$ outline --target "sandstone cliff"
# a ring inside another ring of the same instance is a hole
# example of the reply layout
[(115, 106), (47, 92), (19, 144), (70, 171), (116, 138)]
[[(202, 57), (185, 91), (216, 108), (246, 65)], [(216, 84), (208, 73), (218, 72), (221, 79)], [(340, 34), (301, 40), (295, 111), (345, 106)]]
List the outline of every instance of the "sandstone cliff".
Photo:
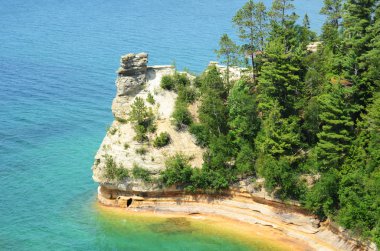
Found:
[[(164, 167), (165, 161), (168, 157), (177, 153), (182, 152), (192, 157), (191, 164), (198, 167), (202, 165), (202, 156), (203, 150), (195, 144), (192, 136), (186, 131), (177, 131), (171, 122), (171, 116), (177, 95), (175, 92), (165, 90), (160, 87), (161, 76), (173, 74), (175, 70), (173, 66), (147, 66), (148, 56), (145, 52), (138, 54), (129, 54), (121, 57), (120, 63), (120, 67), (117, 72), (118, 76), (116, 80), (116, 96), (113, 101), (112, 110), (115, 119), (109, 129), (95, 157), (95, 161), (93, 167), (93, 179), (101, 185), (107, 188), (123, 191), (139, 192), (148, 191), (159, 191), (163, 189), (157, 183), (151, 182), (145, 182), (140, 179), (135, 179), (131, 175), (121, 180), (111, 179), (107, 178), (105, 167), (107, 161), (106, 157), (112, 158), (118, 168), (122, 168), (130, 170), (136, 165), (148, 171), (154, 178)], [(134, 140), (135, 132), (131, 123), (128, 122), (131, 106), (138, 96), (145, 101), (146, 106), (152, 108), (155, 118), (156, 132), (147, 134), (149, 142), (140, 143)], [(154, 148), (151, 141), (162, 132), (169, 133), (171, 140), (170, 144), (161, 148)], [(154, 100), (154, 104), (150, 104), (147, 100), (148, 94), (152, 95)]]

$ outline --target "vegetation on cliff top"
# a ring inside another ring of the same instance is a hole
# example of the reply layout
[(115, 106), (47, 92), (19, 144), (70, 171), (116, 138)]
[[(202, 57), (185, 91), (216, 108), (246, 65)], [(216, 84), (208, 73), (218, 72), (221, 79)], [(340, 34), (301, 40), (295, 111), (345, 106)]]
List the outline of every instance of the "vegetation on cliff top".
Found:
[[(199, 189), (221, 191), (237, 180), (246, 177), (265, 177), (265, 188), (281, 199), (298, 199), (306, 207), (323, 218), (330, 217), (357, 234), (380, 243), (380, 63), (380, 12), (379, 1), (325, 0), (321, 13), (327, 17), (319, 37), (309, 29), (309, 18), (305, 16), (302, 24), (297, 23), (298, 17), (293, 11), (292, 0), (275, 0), (269, 9), (261, 2), (255, 2), (250, 0), (237, 13), (233, 20), (242, 44), (238, 45), (225, 34), (221, 38), (218, 55), (227, 65), (226, 77), (222, 76), (216, 67), (210, 67), (194, 81), (196, 97), (200, 103), (199, 112), (199, 122), (194, 122), (186, 111), (188, 103), (193, 100), (179, 99), (174, 117), (178, 125), (189, 125), (190, 132), (194, 134), (199, 145), (206, 148), (203, 168), (191, 168), (185, 156), (177, 155), (168, 160), (166, 170), (161, 174), (165, 185), (179, 184), (190, 190)], [(250, 69), (246, 76), (234, 81), (229, 77), (229, 67), (242, 65)], [(183, 85), (176, 84), (175, 78), (166, 77), (161, 84), (164, 88), (181, 92), (181, 88), (189, 88), (186, 80)], [(321, 40), (317, 51), (311, 52), (307, 50), (307, 44)]]

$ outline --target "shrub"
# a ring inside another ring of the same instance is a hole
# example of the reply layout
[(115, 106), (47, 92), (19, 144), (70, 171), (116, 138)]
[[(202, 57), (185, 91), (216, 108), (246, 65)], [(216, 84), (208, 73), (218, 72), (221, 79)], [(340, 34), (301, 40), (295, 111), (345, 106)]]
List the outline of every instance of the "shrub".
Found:
[(189, 129), (190, 133), (194, 135), (196, 139), (196, 143), (197, 145), (202, 147), (206, 147), (208, 143), (209, 135), (207, 131), (205, 126), (201, 124), (194, 124), (196, 123), (192, 124), (191, 125)]
[(119, 117), (115, 117), (116, 120), (121, 123), (126, 123), (129, 121), (127, 120)]
[(148, 103), (153, 104), (151, 105), (155, 104), (155, 100), (152, 94), (150, 93), (148, 93), (147, 98), (148, 99), (146, 99)]
[(188, 78), (186, 73), (175, 73), (174, 75), (174, 79), (177, 90), (179, 88), (177, 87), (183, 86), (181, 87), (189, 86), (190, 84), (190, 80)]
[(105, 172), (106, 172), (105, 177), (112, 180), (116, 179), (117, 180), (122, 180), (128, 177), (129, 177), (129, 173), (127, 169), (123, 169), (125, 168), (121, 165), (118, 167), (116, 163), (113, 159), (112, 156), (106, 155)]
[(131, 107), (131, 111), (129, 114), (129, 121), (134, 124), (134, 129), (136, 134), (134, 138), (136, 141), (141, 142), (148, 140), (147, 136), (146, 135), (147, 132), (153, 132), (156, 130), (156, 126), (154, 122), (154, 115), (152, 109), (147, 107), (146, 106), (143, 99), (139, 97), (137, 97)]
[(151, 108), (148, 108), (145, 104), (143, 99), (139, 97), (137, 97), (131, 106), (131, 111), (129, 114), (129, 121), (140, 125), (147, 125), (144, 127), (147, 127), (154, 119), (154, 115)]
[(146, 135), (147, 131), (145, 127), (141, 125), (138, 125), (138, 124), (134, 126), (134, 129), (136, 134), (133, 139), (136, 140), (136, 141), (141, 143), (148, 140), (148, 137)]
[(188, 111), (186, 103), (181, 102), (177, 100), (174, 108), (173, 115), (172, 113), (173, 122), (177, 129), (179, 130), (185, 127), (186, 125), (190, 125), (192, 122), (192, 117), (189, 111)]
[(117, 132), (117, 128), (111, 127), (113, 126), (108, 126), (107, 128), (107, 132), (108, 132), (112, 135), (113, 135)]
[(162, 88), (166, 90), (174, 90), (178, 92), (181, 87), (186, 87), (190, 85), (190, 81), (185, 73), (176, 73), (173, 75), (166, 75), (162, 77), (160, 85), (161, 87)]
[(186, 87), (181, 86), (179, 87), (178, 88), (178, 95), (177, 100), (180, 100), (181, 102), (188, 103), (193, 103), (196, 99), (197, 96), (196, 91), (193, 87), (185, 86)]
[(129, 149), (130, 145), (127, 143), (124, 144), (124, 148), (125, 150)]
[(165, 132), (161, 132), (159, 136), (157, 136), (153, 142), (153, 146), (158, 148), (163, 147), (169, 144), (171, 140), (169, 133)]
[(134, 163), (132, 171), (132, 176), (137, 179), (140, 179), (146, 182), (148, 182), (152, 181), (151, 175), (149, 171), (148, 170), (141, 167), (135, 163)]
[(192, 172), (193, 169), (189, 163), (189, 157), (188, 157), (181, 153), (178, 153), (168, 158), (165, 163), (166, 168), (165, 170), (161, 172), (161, 178), (164, 185), (168, 186), (175, 185), (175, 184), (182, 185), (189, 184), (191, 180)]
[(173, 77), (174, 76), (166, 75), (162, 77), (160, 85), (161, 87), (162, 88), (166, 90), (173, 90), (175, 87), (175, 81)]
[(148, 151), (145, 147), (141, 147), (139, 148), (138, 148), (134, 151), (138, 154), (141, 155), (145, 155)]

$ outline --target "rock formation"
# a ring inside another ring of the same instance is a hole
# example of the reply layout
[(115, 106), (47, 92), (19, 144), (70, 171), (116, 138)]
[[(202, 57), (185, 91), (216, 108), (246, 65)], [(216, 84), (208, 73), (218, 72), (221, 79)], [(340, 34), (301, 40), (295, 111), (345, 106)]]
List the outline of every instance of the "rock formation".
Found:
[[(186, 154), (193, 157), (191, 164), (198, 167), (202, 165), (202, 156), (203, 150), (194, 143), (195, 139), (186, 131), (177, 131), (171, 122), (171, 115), (173, 111), (177, 93), (165, 90), (160, 87), (161, 76), (174, 74), (174, 66), (147, 66), (148, 56), (146, 53), (128, 54), (121, 57), (120, 63), (120, 67), (117, 72), (118, 76), (116, 80), (116, 96), (113, 101), (112, 109), (115, 119), (109, 129), (95, 157), (95, 161), (93, 167), (93, 179), (105, 188), (111, 189), (115, 189), (133, 194), (138, 192), (155, 191), (160, 191), (163, 189), (157, 183), (144, 181), (131, 176), (120, 180), (107, 178), (106, 171), (106, 167), (107, 157), (112, 159), (118, 168), (122, 168), (131, 171), (134, 166), (138, 166), (148, 171), (152, 177), (156, 177), (165, 166), (165, 160), (170, 156), (180, 152), (186, 152)], [(153, 110), (155, 118), (156, 132), (148, 134), (149, 142), (140, 143), (134, 140), (135, 132), (132, 125), (128, 121), (131, 106), (137, 97), (141, 98), (145, 101), (145, 105)], [(151, 143), (154, 138), (162, 132), (168, 132), (171, 138), (171, 143), (167, 146), (160, 148), (153, 147)], [(155, 101), (153, 105), (146, 101), (148, 94), (152, 95)], [(138, 151), (144, 148), (143, 153)]]

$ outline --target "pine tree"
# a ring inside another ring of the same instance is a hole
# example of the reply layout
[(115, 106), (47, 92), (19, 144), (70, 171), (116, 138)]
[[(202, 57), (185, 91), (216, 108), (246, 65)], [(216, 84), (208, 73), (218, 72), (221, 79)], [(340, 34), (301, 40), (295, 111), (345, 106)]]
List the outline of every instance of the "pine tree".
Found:
[(226, 64), (226, 75), (227, 83), (229, 86), (230, 82), (230, 66), (235, 66), (239, 64), (239, 57), (238, 53), (239, 51), (239, 47), (231, 40), (227, 34), (223, 34), (219, 42), (219, 50), (215, 51), (218, 57), (222, 59), (221, 63)]
[(368, 100), (371, 97), (372, 91), (372, 82), (365, 78), (363, 74), (367, 71), (367, 64), (364, 59), (363, 55), (367, 53), (369, 49), (368, 47), (371, 36), (368, 32), (372, 19), (375, 0), (348, 0), (344, 6), (344, 19), (343, 23), (344, 31), (344, 37), (343, 44), (345, 53), (343, 63), (344, 77), (348, 79), (353, 85), (355, 97), (355, 102), (365, 108)]
[(246, 43), (242, 46), (246, 53), (250, 56), (251, 60), (252, 71), (254, 82), (255, 80), (255, 60), (256, 51), (263, 51), (265, 46), (265, 41), (267, 37), (268, 33), (268, 24), (266, 7), (264, 3), (262, 2), (255, 3), (251, 0), (249, 0), (236, 14), (233, 18), (233, 24), (238, 28), (239, 38)]
[(350, 152), (350, 156), (346, 158), (346, 162), (342, 171), (342, 180), (340, 184), (339, 197), (341, 208), (338, 215), (339, 222), (344, 226), (365, 237), (371, 237), (380, 245), (380, 199), (378, 195), (380, 194), (380, 100), (380, 91), (374, 95), (374, 102), (367, 107), (366, 114), (362, 114), (362, 120), (358, 126), (359, 132), (358, 136), (354, 142)]
[(265, 57), (266, 60), (261, 69), (261, 74), (259, 78), (257, 90), (258, 91), (259, 111), (262, 112), (264, 117), (265, 117), (268, 110), (270, 110), (273, 105), (273, 101), (278, 102), (280, 106), (284, 108), (284, 115), (288, 116), (293, 113), (297, 104), (296, 104), (300, 99), (302, 89), (299, 75), (300, 71), (300, 63), (299, 58), (297, 55), (285, 52), (284, 46), (280, 40), (274, 40), (269, 43), (266, 50)]
[(268, 117), (263, 121), (261, 129), (258, 135), (255, 140), (256, 147), (259, 154), (268, 154), (278, 159), (281, 156), (290, 156), (295, 154), (298, 150), (300, 145), (299, 122), (298, 118), (294, 116), (287, 118), (283, 118), (281, 114), (281, 109), (277, 102), (274, 102), (274, 105), (270, 111)]
[(226, 133), (227, 129), (227, 124), (226, 124), (228, 113), (225, 103), (226, 91), (219, 73), (216, 67), (212, 66), (206, 71), (202, 77), (202, 84), (201, 89), (202, 93), (201, 100), (201, 104), (199, 110), (199, 117), (200, 121), (207, 129), (210, 135), (218, 136)]
[(380, 87), (380, 59), (379, 61), (380, 55), (380, 5), (377, 5), (375, 13), (373, 25), (367, 28), (367, 32), (370, 36), (370, 40), (368, 46), (368, 50), (363, 56), (362, 61), (366, 63), (367, 71), (362, 75), (370, 81), (371, 85), (367, 90), (371, 93)]
[(340, 169), (343, 163), (344, 159), (347, 155), (352, 138), (352, 131), (354, 123), (351, 119), (350, 114), (351, 109), (349, 104), (345, 101), (345, 96), (349, 89), (347, 89), (338, 84), (328, 86), (325, 93), (321, 94), (318, 98), (320, 112), (319, 113), (319, 117), (321, 125), (321, 129), (317, 136), (319, 140), (317, 144), (316, 149), (320, 170), (325, 171), (329, 169)]
[(341, 24), (342, 14), (342, 0), (324, 0), (324, 5), (321, 10), (320, 14), (326, 15), (327, 19), (322, 28), (322, 36), (321, 36), (325, 44), (331, 48), (336, 52), (336, 51), (339, 47), (339, 28)]
[(284, 46), (286, 52), (290, 51), (295, 44), (290, 42), (296, 35), (295, 23), (299, 16), (292, 12), (294, 9), (294, 5), (291, 3), (295, 0), (273, 0), (272, 5), (269, 15), (271, 19), (271, 33), (270, 40), (281, 40)]
[(227, 105), (229, 112), (229, 118), (228, 123), (230, 130), (229, 131), (237, 145), (241, 145), (247, 142), (252, 146), (253, 140), (256, 135), (260, 125), (260, 121), (257, 115), (256, 102), (256, 98), (254, 94), (250, 91), (250, 86), (245, 81), (241, 80), (234, 85), (230, 91), (227, 101)]
[(274, 0), (272, 3), (272, 8), (271, 6), (270, 14), (272, 21), (279, 25), (283, 28), (285, 28), (285, 23), (290, 17), (288, 14), (288, 12), (295, 9), (294, 5), (291, 3), (295, 0)]

